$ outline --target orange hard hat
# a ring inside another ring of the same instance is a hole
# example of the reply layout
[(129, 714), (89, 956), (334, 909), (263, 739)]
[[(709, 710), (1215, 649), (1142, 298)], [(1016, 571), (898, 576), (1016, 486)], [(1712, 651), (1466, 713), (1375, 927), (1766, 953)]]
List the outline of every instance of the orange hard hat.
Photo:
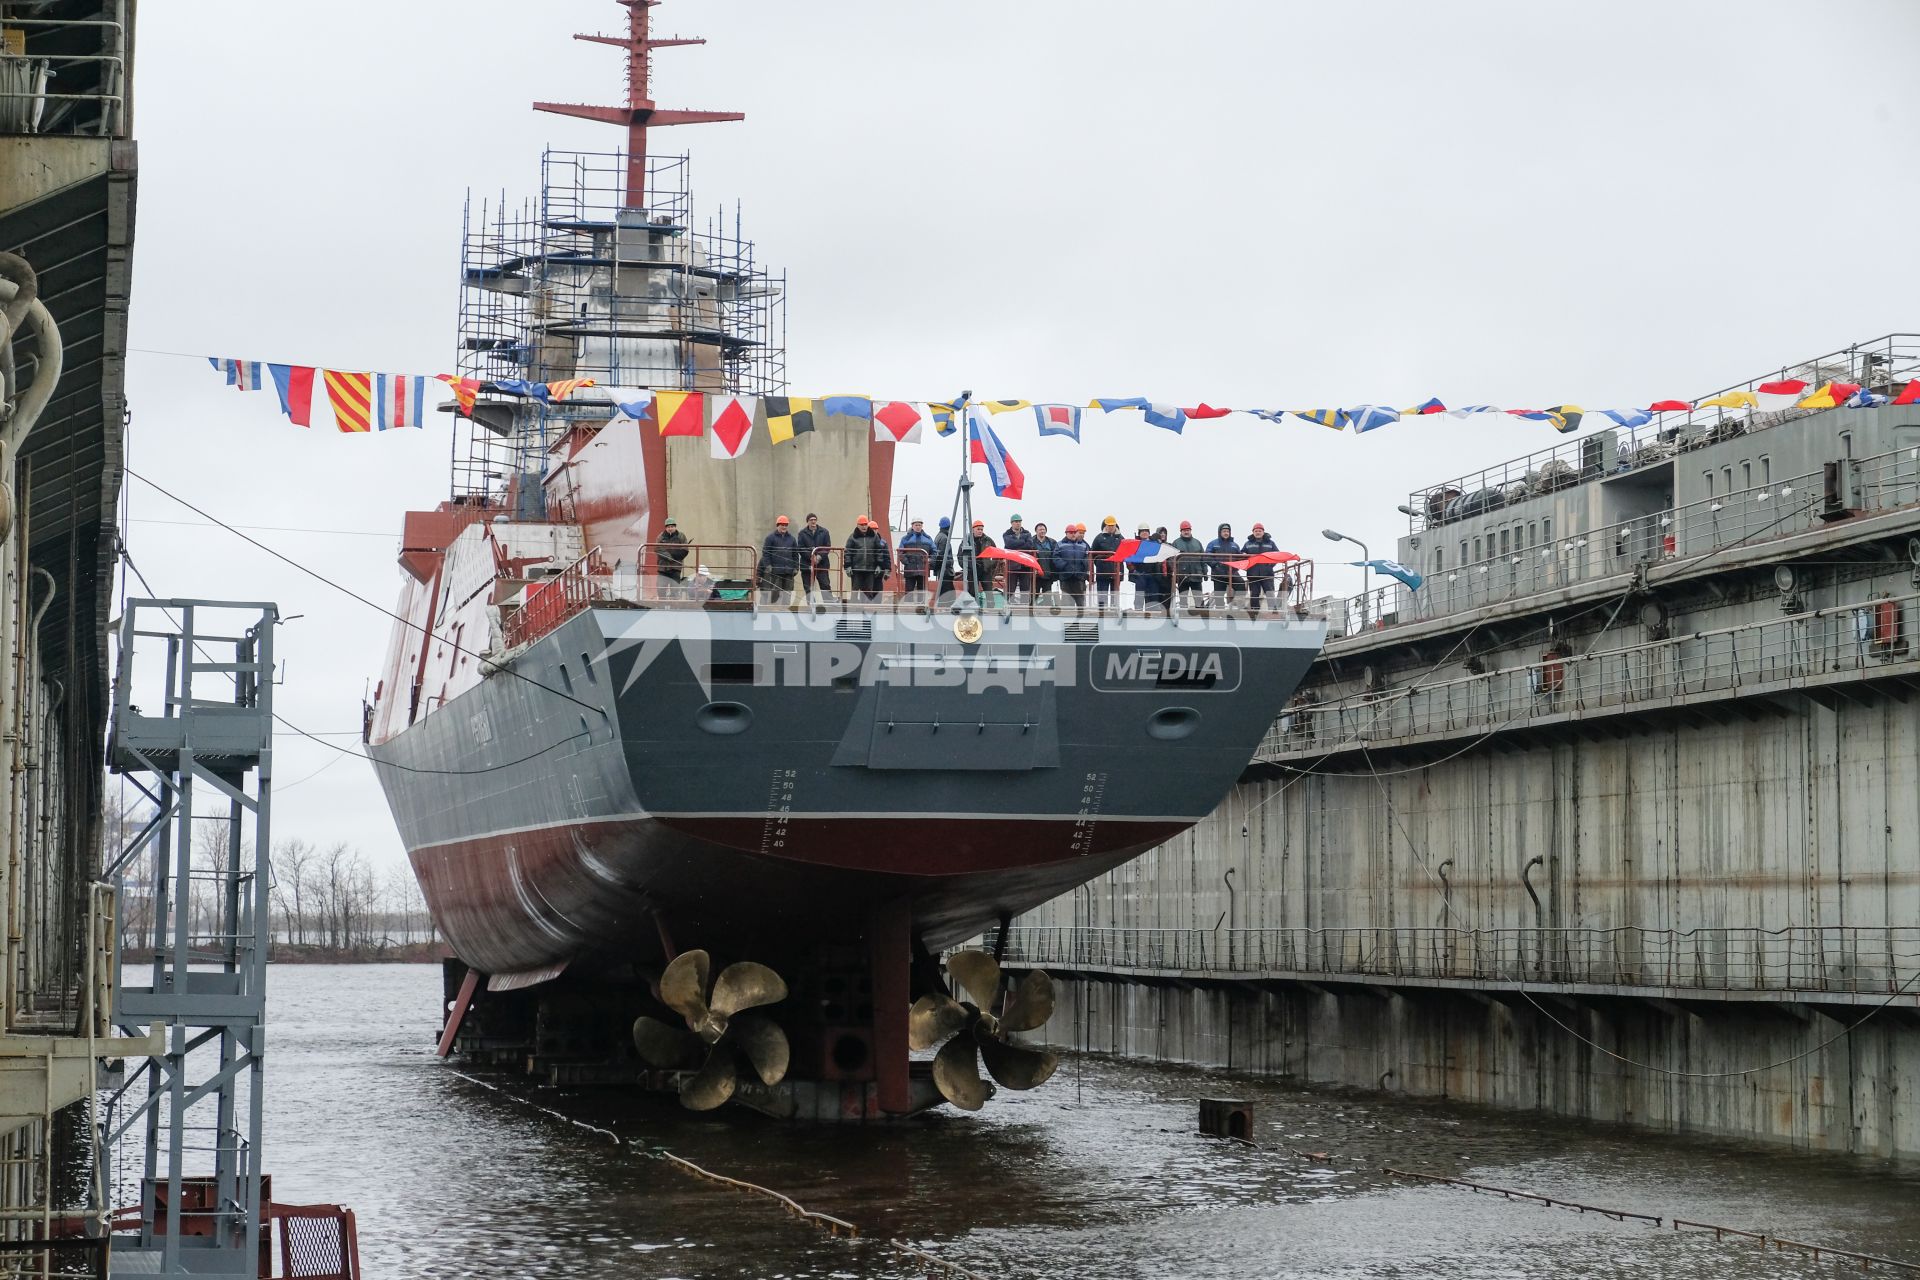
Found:
[(776, 517), (775, 525), (782, 524), (789, 524), (790, 522), (789, 517), (783, 514)]

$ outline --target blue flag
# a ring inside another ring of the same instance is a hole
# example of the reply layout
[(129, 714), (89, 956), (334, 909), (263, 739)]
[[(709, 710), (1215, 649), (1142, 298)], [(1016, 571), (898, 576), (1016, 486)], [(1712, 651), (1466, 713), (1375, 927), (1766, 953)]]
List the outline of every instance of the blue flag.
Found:
[(867, 397), (844, 395), (824, 397), (821, 403), (822, 410), (829, 415), (839, 415), (871, 420), (873, 413), (873, 401)]
[(545, 382), (520, 379), (494, 379), (491, 384), (498, 391), (508, 394), (534, 398), (544, 403), (548, 400), (548, 388)]
[(1357, 567), (1364, 566), (1399, 580), (1410, 589), (1416, 591), (1423, 585), (1424, 579), (1422, 575), (1396, 561), (1388, 559), (1374, 559), (1361, 562), (1348, 562)]

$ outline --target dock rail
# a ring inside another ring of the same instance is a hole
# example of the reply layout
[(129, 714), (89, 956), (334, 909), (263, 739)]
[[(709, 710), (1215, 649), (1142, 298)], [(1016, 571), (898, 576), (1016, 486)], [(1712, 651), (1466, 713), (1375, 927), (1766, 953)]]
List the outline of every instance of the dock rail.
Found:
[(1813, 993), (1884, 996), (1920, 988), (1920, 926), (1798, 926), (1769, 930), (1750, 927), (1699, 928), (1684, 931), (1629, 927), (1607, 929), (1549, 928), (1482, 929), (1405, 927), (1183, 929), (1020, 926), (1007, 931), (1005, 958), (1008, 964), (1145, 976), (1255, 976), (1334, 979), (1344, 976), (1457, 981), (1463, 984), (1538, 983), (1728, 992)]

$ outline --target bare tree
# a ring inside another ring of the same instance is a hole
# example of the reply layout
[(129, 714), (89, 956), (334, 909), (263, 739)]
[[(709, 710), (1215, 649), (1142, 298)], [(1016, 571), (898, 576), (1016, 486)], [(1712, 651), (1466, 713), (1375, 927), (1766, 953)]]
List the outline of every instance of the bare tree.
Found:
[(303, 946), (308, 943), (311, 884), (319, 854), (312, 843), (296, 838), (278, 843), (273, 852), (271, 892), (278, 928), (290, 945)]

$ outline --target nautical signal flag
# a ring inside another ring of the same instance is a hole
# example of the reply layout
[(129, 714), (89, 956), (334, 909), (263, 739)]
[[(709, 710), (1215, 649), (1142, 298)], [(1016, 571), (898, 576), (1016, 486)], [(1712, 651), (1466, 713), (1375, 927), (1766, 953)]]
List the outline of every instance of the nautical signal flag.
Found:
[(546, 384), (548, 397), (555, 402), (563, 401), (575, 390), (585, 387), (593, 387), (597, 384), (594, 379), (570, 379), (553, 381)]
[(227, 385), (243, 390), (260, 390), (265, 385), (262, 362), (248, 361), (235, 358), (224, 358), (208, 357), (209, 364), (224, 374)]
[(968, 412), (969, 452), (971, 462), (982, 463), (987, 466), (996, 496), (1018, 500), (1024, 495), (1024, 474), (1008, 453), (990, 425), (987, 414), (978, 406), (971, 406)]
[(1895, 405), (1904, 405), (1920, 403), (1920, 378), (1908, 382), (1903, 390), (1891, 401)]
[(1332, 409), (1315, 409), (1311, 410), (1293, 410), (1294, 415), (1311, 423), (1338, 430), (1343, 426), (1341, 411)]
[(1359, 405), (1341, 411), (1343, 420), (1356, 432), (1367, 432), (1398, 421), (1400, 416), (1398, 411), (1384, 406), (1374, 405)]
[(364, 433), (371, 431), (371, 373), (343, 371), (322, 370), (328, 397), (336, 419), (336, 425), (341, 432)]
[(457, 376), (450, 374), (438, 374), (435, 378), (446, 383), (454, 395), (460, 416), (471, 417), (478, 392), (484, 384), (482, 380)]
[(1233, 410), (1226, 408), (1213, 407), (1202, 401), (1197, 406), (1183, 410), (1188, 419), (1198, 420), (1218, 418), (1228, 416)]
[(424, 427), (424, 406), (426, 377), (381, 373), (375, 377), (373, 401), (375, 411), (373, 417), (375, 427), (380, 430)]
[(1667, 399), (1655, 401), (1648, 406), (1648, 412), (1653, 413), (1678, 412), (1690, 412), (1693, 407), (1690, 401)]
[(506, 394), (532, 398), (545, 403), (549, 398), (548, 383), (523, 379), (493, 379), (491, 385), (495, 391)]
[(1183, 431), (1188, 416), (1184, 410), (1176, 406), (1149, 402), (1144, 411), (1146, 421), (1151, 425), (1179, 433)]
[(1040, 404), (1033, 406), (1032, 411), (1036, 419), (1039, 435), (1066, 436), (1079, 443), (1082, 411), (1078, 406), (1059, 404)]
[(929, 408), (932, 414), (936, 435), (947, 436), (953, 434), (956, 429), (955, 421), (956, 407), (952, 402), (929, 402)]
[(1153, 403), (1144, 397), (1096, 397), (1090, 403), (1088, 407), (1110, 412), (1127, 409), (1148, 409)]
[(753, 397), (735, 396), (718, 396), (714, 398), (714, 414), (710, 437), (710, 453), (713, 458), (736, 459), (743, 454), (751, 436), (754, 418), (755, 402)]
[(281, 410), (295, 426), (310, 427), (311, 406), (316, 369), (312, 367), (270, 363), (267, 367), (279, 397)]
[(895, 401), (872, 401), (870, 407), (874, 428), (873, 437), (876, 441), (903, 444), (921, 442), (923, 427), (934, 418), (931, 407), (923, 403)]
[(765, 397), (763, 401), (766, 411), (768, 431), (771, 442), (777, 444), (792, 440), (796, 435), (815, 432), (815, 401), (811, 398), (783, 397)]
[(1027, 409), (1032, 407), (1032, 402), (1026, 400), (1010, 399), (1000, 399), (978, 402), (991, 414), (999, 414)]
[(1446, 406), (1437, 398), (1431, 398), (1414, 407), (1405, 411), (1406, 416), (1420, 416), (1446, 413)]
[(703, 392), (663, 390), (655, 393), (653, 406), (660, 436), (676, 436), (701, 437), (705, 431), (705, 397)]
[(830, 415), (850, 416), (865, 419), (872, 418), (876, 405), (869, 397), (846, 395), (824, 397), (820, 402), (822, 411)]

